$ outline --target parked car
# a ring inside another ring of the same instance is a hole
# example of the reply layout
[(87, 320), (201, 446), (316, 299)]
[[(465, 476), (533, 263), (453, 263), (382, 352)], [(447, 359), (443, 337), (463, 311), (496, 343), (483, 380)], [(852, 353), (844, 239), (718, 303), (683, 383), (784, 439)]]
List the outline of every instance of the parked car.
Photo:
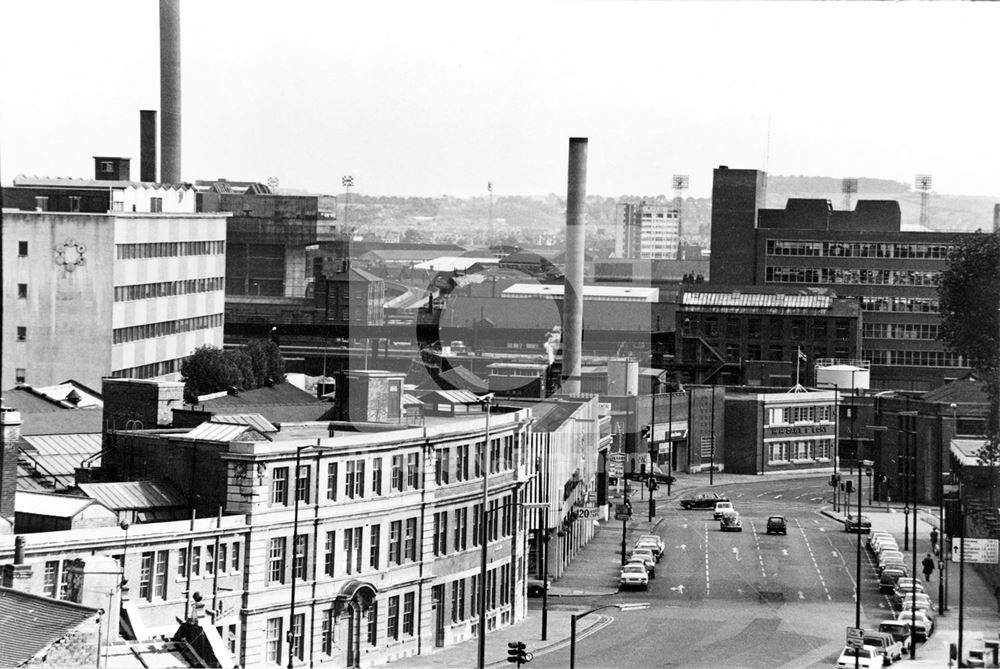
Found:
[(899, 596), (894, 596), (893, 601), (894, 605), (903, 612), (909, 612), (911, 608), (915, 606), (918, 611), (923, 610), (928, 612), (928, 617), (933, 617), (934, 606), (929, 596), (924, 593), (906, 592)]
[(723, 514), (720, 520), (720, 530), (724, 532), (729, 531), (733, 531), (742, 532), (742, 522), (738, 513), (734, 511)]
[(686, 510), (701, 508), (710, 509), (714, 509), (718, 502), (729, 501), (729, 499), (716, 493), (702, 493), (689, 497), (680, 499), (680, 506)]
[(649, 577), (645, 568), (640, 564), (626, 564), (622, 569), (620, 573), (620, 586), (622, 589), (629, 587), (639, 588), (644, 590), (648, 589)]
[(920, 579), (917, 579), (909, 577), (903, 577), (898, 580), (896, 586), (898, 590), (915, 590), (919, 592), (924, 592), (924, 586)]
[(527, 581), (527, 593), (528, 597), (541, 597), (546, 590), (550, 589), (551, 585), (551, 581), (547, 578), (544, 582), (540, 579), (534, 578), (529, 578)]
[(655, 539), (647, 537), (641, 537), (635, 541), (634, 548), (645, 548), (650, 550), (658, 563), (662, 556), (662, 542), (657, 543)]
[(908, 576), (908, 572), (904, 565), (892, 567), (886, 567), (879, 576), (879, 588), (881, 593), (886, 594), (891, 594), (894, 590), (897, 582), (899, 578)]
[(844, 532), (856, 532), (869, 533), (871, 530), (871, 522), (869, 518), (865, 516), (860, 516), (860, 522), (858, 521), (858, 517), (848, 514), (844, 521)]
[(933, 619), (927, 616), (925, 611), (919, 609), (914, 612), (907, 610), (899, 613), (895, 622), (905, 623), (912, 626), (916, 636), (920, 641), (925, 641), (933, 634), (934, 628), (934, 623)]
[(648, 549), (638, 548), (640, 549), (634, 549), (629, 556), (629, 560), (639, 559), (643, 560), (646, 565), (649, 572), (650, 578), (655, 578), (655, 574), (656, 560), (651, 551)]
[(861, 667), (867, 669), (883, 669), (884, 665), (883, 658), (874, 647), (865, 645), (860, 648), (856, 648), (852, 646), (845, 646), (837, 661), (837, 668), (850, 668)]
[(878, 541), (886, 539), (892, 539), (894, 543), (896, 541), (890, 532), (883, 530), (874, 530), (869, 533), (867, 540), (868, 547), (874, 550)]
[(721, 501), (716, 503), (713, 514), (713, 519), (720, 520), (723, 515), (728, 512), (734, 512), (735, 510), (731, 502), (727, 501)]
[(911, 639), (910, 626), (907, 621), (897, 620), (886, 620), (879, 623), (878, 631), (890, 634), (896, 641), (900, 642), (903, 653), (908, 653), (910, 649)]
[(640, 556), (636, 556), (628, 559), (625, 566), (632, 564), (637, 564), (643, 566), (644, 569), (646, 569), (648, 575), (652, 573), (653, 568), (646, 561), (646, 559)]
[(864, 634), (863, 639), (864, 645), (868, 645), (874, 647), (879, 654), (883, 656), (883, 660), (886, 665), (891, 664), (902, 659), (902, 644), (889, 633), (869, 631)]
[(650, 471), (629, 472), (624, 475), (626, 479), (644, 482), (652, 478), (656, 483), (669, 484), (676, 482), (676, 478), (660, 469), (658, 466), (654, 465)]
[(655, 543), (658, 547), (659, 552), (662, 553), (665, 549), (665, 545), (662, 539), (659, 535), (653, 534), (644, 534), (637, 539), (637, 543), (648, 540)]
[(787, 522), (785, 517), (778, 515), (768, 517), (766, 528), (766, 534), (778, 534), (787, 535)]
[(904, 555), (899, 551), (887, 550), (881, 552), (878, 556), (878, 560), (877, 567), (880, 573), (884, 569), (887, 564), (891, 562), (904, 563)]
[(905, 560), (901, 558), (897, 558), (893, 557), (884, 561), (880, 561), (876, 568), (876, 572), (880, 574), (887, 569), (892, 568), (902, 569), (906, 567)]

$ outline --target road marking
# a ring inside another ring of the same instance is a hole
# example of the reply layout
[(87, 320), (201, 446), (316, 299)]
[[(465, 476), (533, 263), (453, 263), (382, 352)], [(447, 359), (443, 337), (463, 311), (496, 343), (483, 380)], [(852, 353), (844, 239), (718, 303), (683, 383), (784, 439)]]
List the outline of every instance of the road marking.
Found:
[(809, 500), (814, 502), (816, 501), (820, 501), (824, 498), (820, 497), (813, 497)]
[(679, 585), (669, 588), (673, 591), (675, 591), (682, 595), (684, 590), (684, 585), (683, 584), (679, 584)]
[[(832, 601), (832, 598), (825, 582), (825, 579), (817, 561), (810, 543), (806, 534), (802, 531), (802, 537), (819, 578), (821, 584), (828, 599)], [(802, 529), (797, 517), (794, 521), (801, 531)]]
[(706, 588), (706, 598), (710, 593), (710, 578), (709, 555), (709, 547), (708, 524), (706, 521), (705, 526), (705, 566)]
[(732, 550), (732, 551), (735, 555), (735, 559), (738, 561), (742, 560), (741, 559), (739, 553), (738, 547), (734, 546), (733, 545)]
[(786, 549), (782, 549), (782, 554), (783, 556), (787, 556), (788, 554), (788, 550)]
[(800, 600), (804, 600), (805, 598), (805, 597), (802, 591), (798, 591), (798, 595)]
[(686, 544), (682, 544), (679, 546), (681, 550), (686, 550)]
[(688, 523), (687, 525), (686, 523), (682, 525), (683, 530), (688, 528)]
[(780, 499), (784, 496), (781, 494), (779, 494), (775, 496), (774, 499)]
[(764, 495), (766, 493), (761, 493), (755, 496), (758, 497), (758, 498)]

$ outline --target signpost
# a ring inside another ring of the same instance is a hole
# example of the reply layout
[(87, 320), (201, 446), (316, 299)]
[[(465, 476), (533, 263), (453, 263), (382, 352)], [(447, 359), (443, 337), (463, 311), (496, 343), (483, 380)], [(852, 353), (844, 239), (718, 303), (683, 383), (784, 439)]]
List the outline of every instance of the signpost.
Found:
[(965, 561), (975, 563), (997, 564), (1000, 557), (1000, 540), (979, 538), (952, 538), (952, 562), (960, 562), (964, 542)]
[(576, 508), (579, 518), (584, 519), (595, 519), (599, 518), (600, 512), (597, 506), (584, 506)]
[(864, 629), (856, 627), (846, 627), (846, 644), (855, 648), (860, 648), (864, 645), (863, 641), (864, 633)]

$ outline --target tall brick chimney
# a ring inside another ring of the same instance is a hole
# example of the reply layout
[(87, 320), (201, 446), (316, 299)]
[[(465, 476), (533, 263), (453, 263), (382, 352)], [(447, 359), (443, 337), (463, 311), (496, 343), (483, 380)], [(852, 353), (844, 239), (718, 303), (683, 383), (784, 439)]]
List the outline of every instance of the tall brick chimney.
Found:
[(15, 496), (17, 481), (18, 443), (20, 439), (22, 422), (19, 412), (8, 407), (0, 406), (0, 426), (2, 426), (3, 440), (2, 461), (0, 461), (0, 534), (12, 534), (14, 529), (15, 511)]

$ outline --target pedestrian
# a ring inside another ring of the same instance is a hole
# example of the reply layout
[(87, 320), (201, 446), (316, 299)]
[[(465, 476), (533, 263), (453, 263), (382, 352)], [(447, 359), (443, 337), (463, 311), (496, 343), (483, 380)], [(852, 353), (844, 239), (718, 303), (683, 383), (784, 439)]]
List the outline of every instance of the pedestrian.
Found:
[(932, 573), (935, 567), (934, 560), (930, 553), (927, 553), (925, 557), (922, 561), (923, 571), (925, 578), (925, 580), (929, 582)]
[(930, 534), (930, 540), (932, 547), (932, 551), (934, 554), (938, 554), (938, 549), (937, 544), (939, 536), (938, 531), (936, 527), (932, 527)]

